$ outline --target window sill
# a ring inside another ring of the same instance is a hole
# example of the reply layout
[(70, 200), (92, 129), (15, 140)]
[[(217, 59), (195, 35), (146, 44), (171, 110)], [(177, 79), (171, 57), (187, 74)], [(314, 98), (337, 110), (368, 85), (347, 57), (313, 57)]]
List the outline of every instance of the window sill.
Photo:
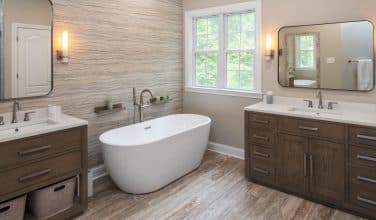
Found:
[(210, 94), (226, 96), (241, 97), (247, 98), (262, 99), (263, 97), (262, 93), (250, 91), (244, 91), (225, 89), (210, 88), (190, 87), (185, 87), (185, 92), (201, 93), (206, 94)]

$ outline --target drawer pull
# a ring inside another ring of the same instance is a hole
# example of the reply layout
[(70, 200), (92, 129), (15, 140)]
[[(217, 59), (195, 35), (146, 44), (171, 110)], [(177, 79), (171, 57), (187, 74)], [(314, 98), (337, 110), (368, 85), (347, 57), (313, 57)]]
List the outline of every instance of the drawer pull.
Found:
[(3, 213), (9, 210), (10, 210), (10, 205), (0, 208), (0, 213)]
[(357, 199), (359, 201), (373, 205), (375, 205), (376, 207), (376, 201), (371, 200), (364, 198), (360, 196), (358, 196)]
[(255, 134), (252, 136), (256, 139), (263, 140), (264, 141), (268, 141), (269, 139), (269, 137), (264, 136), (260, 136)]
[(357, 178), (358, 180), (371, 183), (376, 184), (376, 180), (374, 179), (369, 178), (360, 176), (357, 176)]
[(268, 124), (271, 123), (267, 120), (254, 119), (253, 122), (261, 124)]
[(376, 158), (374, 157), (365, 156), (361, 155), (357, 155), (357, 159), (365, 160), (369, 161), (376, 162)]
[(260, 156), (265, 158), (269, 158), (271, 156), (269, 154), (265, 154), (257, 151), (254, 151), (254, 153), (256, 156)]
[(50, 169), (46, 169), (46, 170), (39, 171), (25, 176), (23, 177), (19, 177), (19, 182), (23, 182), (28, 180), (42, 176), (43, 176), (51, 172), (51, 170)]
[(48, 150), (52, 147), (49, 145), (45, 146), (43, 146), (35, 148), (28, 150), (18, 152), (18, 155), (22, 157), (27, 156), (31, 154), (32, 154)]
[(362, 139), (376, 141), (376, 137), (372, 136), (362, 135), (358, 134), (357, 137), (357, 138)]
[(258, 168), (254, 168), (254, 171), (267, 175), (270, 173), (266, 170)]
[(319, 129), (320, 128), (309, 127), (303, 126), (299, 126), (299, 129), (303, 130), (312, 131), (318, 131)]

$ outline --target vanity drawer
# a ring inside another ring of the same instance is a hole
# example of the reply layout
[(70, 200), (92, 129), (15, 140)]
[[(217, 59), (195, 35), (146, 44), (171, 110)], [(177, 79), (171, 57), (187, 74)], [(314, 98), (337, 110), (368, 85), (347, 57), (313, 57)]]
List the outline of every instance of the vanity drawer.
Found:
[(266, 161), (253, 158), (250, 159), (251, 168), (250, 173), (251, 171), (251, 176), (253, 179), (268, 183), (272, 184), (273, 182), (274, 184), (275, 177), (275, 173), (274, 164)]
[(286, 117), (280, 117), (278, 122), (278, 126), (279, 130), (295, 134), (306, 135), (325, 138), (338, 141), (343, 143), (345, 139), (345, 126), (341, 124), (332, 123), (328, 122), (323, 122), (312, 120), (301, 119)]
[(373, 169), (369, 169), (354, 167), (350, 167), (350, 202), (354, 205), (370, 209), (376, 210), (376, 173)]
[(351, 164), (356, 165), (360, 165), (372, 167), (376, 168), (376, 150), (374, 149), (369, 148), (350, 145), (350, 160)]
[(30, 161), (72, 149), (77, 149), (81, 148), (81, 128), (67, 129), (69, 130), (60, 131), (35, 137), (26, 138), (21, 140), (8, 142), (0, 144), (0, 170), (17, 166)]
[(375, 146), (375, 151), (376, 149), (376, 129), (372, 129), (365, 127), (351, 126), (349, 130), (350, 142), (354, 144), (366, 145), (371, 146)]
[(276, 126), (276, 119), (274, 116), (266, 114), (256, 113), (248, 113), (249, 115), (249, 123), (251, 127), (256, 128), (267, 128), (274, 129)]
[(271, 148), (258, 146), (253, 144), (251, 144), (250, 147), (250, 157), (255, 159), (262, 160), (267, 162), (274, 163), (274, 150)]
[(75, 151), (58, 157), (48, 159), (43, 161), (34, 163), (1, 173), (0, 174), (0, 179), (2, 180), (0, 186), (0, 196), (9, 193), (22, 189), (26, 187), (46, 181), (52, 178), (60, 176), (77, 170), (81, 168), (81, 151)]
[(272, 130), (268, 129), (257, 129), (251, 128), (249, 131), (249, 138), (252, 143), (255, 143), (263, 145), (270, 145), (268, 146), (274, 145), (275, 141), (275, 134)]

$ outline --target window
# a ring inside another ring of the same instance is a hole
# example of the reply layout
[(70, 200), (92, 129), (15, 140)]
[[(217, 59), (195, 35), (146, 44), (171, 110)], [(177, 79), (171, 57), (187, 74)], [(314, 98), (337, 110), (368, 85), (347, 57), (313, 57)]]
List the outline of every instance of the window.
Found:
[(250, 96), (259, 96), (261, 80), (260, 67), (260, 28), (258, 4), (254, 2), (248, 2), (220, 7), (188, 12), (186, 14), (186, 54), (185, 58), (186, 66), (186, 90), (196, 92), (202, 92), (229, 95)]
[(315, 36), (313, 35), (297, 35), (295, 40), (296, 44), (296, 67), (299, 69), (316, 69), (316, 64), (315, 59), (316, 55), (315, 48)]

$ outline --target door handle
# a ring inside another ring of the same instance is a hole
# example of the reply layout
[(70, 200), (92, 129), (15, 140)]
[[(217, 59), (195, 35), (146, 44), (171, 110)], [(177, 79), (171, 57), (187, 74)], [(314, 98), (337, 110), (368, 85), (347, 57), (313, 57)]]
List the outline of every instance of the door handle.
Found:
[(267, 120), (254, 119), (253, 121), (256, 123), (265, 124), (269, 124), (269, 121)]
[(376, 179), (373, 179), (361, 176), (357, 176), (357, 178), (358, 180), (370, 183), (376, 184)]
[(318, 131), (319, 129), (320, 128), (309, 127), (303, 126), (299, 126), (299, 129), (303, 130), (312, 131)]
[(357, 200), (359, 201), (373, 205), (375, 205), (376, 207), (376, 201), (375, 201), (361, 197), (362, 196), (357, 196)]
[(374, 157), (365, 156), (361, 155), (357, 155), (357, 159), (366, 160), (367, 161), (376, 162), (376, 158)]
[(45, 146), (43, 146), (27, 150), (18, 152), (18, 155), (22, 157), (25, 156), (35, 153), (37, 153), (43, 151), (48, 150), (52, 147), (49, 145)]
[(49, 169), (44, 169), (46, 170), (39, 171), (25, 176), (21, 177), (18, 178), (19, 182), (23, 182), (31, 179), (43, 176), (49, 173), (50, 173), (51, 170)]
[(263, 174), (268, 175), (269, 173), (269, 172), (263, 169), (258, 168), (254, 168), (255, 171)]
[(372, 136), (362, 135), (358, 134), (357, 137), (357, 138), (362, 139), (374, 141), (376, 141), (376, 137)]
[(257, 151), (255, 149), (254, 153), (256, 156), (260, 156), (265, 158), (269, 158), (271, 156), (269, 154), (265, 154)]
[(260, 136), (255, 134), (252, 136), (256, 139), (263, 140), (264, 141), (268, 141), (269, 139), (269, 137), (264, 136)]

